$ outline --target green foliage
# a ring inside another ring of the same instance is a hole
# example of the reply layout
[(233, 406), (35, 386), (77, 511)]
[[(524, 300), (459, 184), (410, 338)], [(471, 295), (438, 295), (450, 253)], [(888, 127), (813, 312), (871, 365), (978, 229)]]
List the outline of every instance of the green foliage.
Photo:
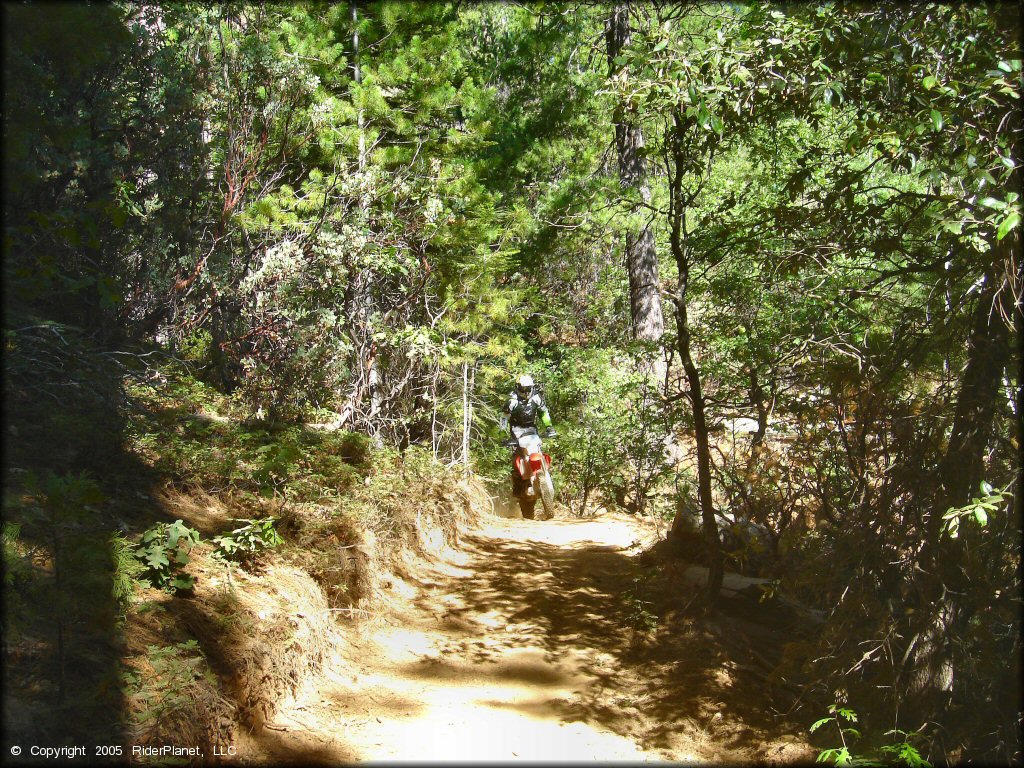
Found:
[(31, 570), (31, 563), (25, 555), (18, 541), (21, 526), (15, 522), (4, 521), (2, 534), (3, 540), (3, 561), (4, 583), (5, 587), (10, 587), (26, 579)]
[(102, 503), (107, 499), (95, 481), (85, 473), (59, 475), (49, 471), (42, 479), (33, 472), (28, 472), (25, 476), (25, 486), (28, 493), (36, 497), (51, 522), (57, 525), (79, 522), (86, 518), (91, 509)]
[(886, 735), (891, 735), (899, 740), (892, 744), (881, 746), (878, 751), (887, 759), (888, 764), (907, 766), (911, 768), (931, 768), (931, 763), (922, 758), (918, 747), (911, 743), (913, 740), (922, 738), (918, 732), (908, 732), (898, 729), (887, 731)]
[(654, 488), (671, 471), (664, 459), (663, 439), (668, 430), (666, 410), (641, 369), (639, 358), (607, 350), (575, 350), (564, 354), (558, 366), (547, 371), (535, 369), (545, 387), (553, 417), (560, 428), (555, 470), (562, 482), (561, 492), (572, 504), (594, 499), (597, 491), (607, 500), (616, 499), (638, 511), (644, 511)]
[(110, 552), (112, 567), (111, 587), (114, 600), (124, 608), (130, 603), (139, 578), (147, 569), (146, 564), (137, 557), (134, 544), (118, 532), (110, 537)]
[[(46, 481), (29, 475), (5, 544), (5, 582), (23, 598), (45, 595), (68, 616), (78, 591), (108, 597), (112, 557), (115, 595), (126, 600), (133, 576), (121, 539), (110, 542), (102, 493), (79, 469), (106, 471), (107, 454), (92, 445), (122, 446), (161, 474), (233, 495), (335, 505), (352, 498), (353, 513), (396, 538), (413, 500), (391, 486), (397, 472), (442, 495), (452, 479), (433, 465), (459, 462), (466, 428), (474, 468), (506, 479), (508, 459), (492, 423), (515, 372), (528, 368), (544, 382), (558, 428), (555, 477), (577, 511), (596, 494), (638, 511), (672, 514), (670, 480), (689, 481), (690, 468), (666, 463), (662, 439), (672, 434), (685, 452), (694, 420), (678, 359), (671, 357), (663, 392), (647, 385), (636, 361), (671, 350), (679, 340), (672, 311), (660, 346), (632, 347), (623, 241), (642, 224), (653, 233), (663, 283), (682, 298), (711, 428), (739, 416), (769, 424), (758, 439), (711, 436), (715, 503), (766, 525), (789, 543), (778, 589), (813, 603), (831, 617), (801, 671), (820, 685), (839, 675), (872, 696), (872, 717), (914, 711), (980, 760), (1002, 754), (1017, 717), (1000, 659), (1020, 656), (1018, 546), (1002, 493), (946, 494), (958, 476), (1007, 488), (1018, 470), (1019, 375), (1005, 362), (1020, 343), (1007, 323), (1019, 294), (1021, 52), (1017, 8), (1011, 4), (912, 5), (881, 3), (633, 7), (630, 42), (613, 62), (599, 49), (610, 8), (592, 4), (126, 4), (5, 7), (6, 53), (4, 283), (19, 319), (5, 335), (8, 411), (19, 414), (13, 466), (62, 470)], [(961, 681), (937, 697), (909, 695), (917, 653), (950, 594), (959, 617), (936, 652)], [(86, 336), (157, 341), (185, 360), (184, 368), (117, 353), (131, 409), (85, 347)], [(648, 195), (621, 183), (610, 148), (621, 110), (643, 131)], [(895, 637), (904, 666), (879, 653), (862, 660), (861, 639)], [(313, 419), (362, 433), (320, 432), (297, 425)], [(31, 570), (31, 557), (51, 558), (54, 577)], [(948, 455), (956, 441), (969, 442), (970, 463)]]
[[(371, 441), (364, 435), (339, 430), (329, 432), (294, 426), (272, 429), (260, 423), (245, 422), (238, 418), (244, 411), (235, 398), (226, 397), (177, 366), (165, 366), (157, 372), (154, 383), (131, 381), (127, 391), (151, 409), (151, 414), (134, 413), (129, 430), (132, 448), (164, 473), (221, 488), (267, 497), (282, 494), (295, 501), (316, 501), (325, 497), (336, 497), (357, 481), (371, 463)], [(195, 418), (194, 412), (217, 414), (217, 418)]]
[(116, 592), (120, 586), (115, 569), (115, 545), (105, 521), (110, 503), (96, 481), (86, 473), (22, 472), (11, 472), (4, 508), (4, 632), (12, 648), (31, 646), (32, 662), (27, 665), (15, 663), (8, 666), (12, 685), (25, 686), (28, 679), (40, 701), (52, 702), (60, 707), (62, 728), (76, 737), (106, 732), (109, 713), (116, 704), (115, 688), (107, 685), (116, 652), (115, 627), (120, 615)]
[(211, 347), (213, 340), (209, 330), (201, 329), (191, 334), (186, 336), (178, 341), (178, 349), (182, 357), (187, 360), (195, 362), (202, 362), (208, 360), (211, 355)]
[(143, 671), (123, 670), (121, 677), (126, 691), (138, 708), (136, 720), (140, 725), (150, 724), (188, 707), (196, 684), (203, 680), (214, 683), (215, 679), (209, 670), (196, 640), (189, 640), (169, 646), (146, 645), (145, 664), (150, 668)]
[(988, 524), (989, 514), (1000, 509), (1012, 495), (1009, 486), (996, 492), (989, 483), (984, 482), (979, 486), (980, 496), (974, 499), (968, 504), (959, 508), (951, 508), (942, 516), (946, 523), (945, 529), (948, 536), (954, 539), (959, 536), (960, 521), (964, 519), (972, 519), (982, 528)]
[(821, 750), (815, 762), (831, 763), (837, 766), (886, 766), (890, 765), (909, 766), (913, 768), (931, 768), (931, 764), (921, 757), (919, 750), (911, 742), (922, 737), (919, 733), (893, 729), (885, 733), (899, 738), (897, 742), (879, 747), (875, 757), (857, 756), (851, 750), (852, 743), (862, 737), (861, 733), (858, 729), (843, 724), (858, 722), (857, 714), (850, 708), (834, 704), (828, 706), (829, 716), (815, 721), (810, 727), (811, 734), (829, 723), (834, 724), (843, 746)]
[[(109, 580), (112, 568), (109, 534), (97, 531), (92, 523), (107, 499), (97, 483), (86, 472), (61, 474), (50, 472), (41, 477), (31, 471), (24, 474), (25, 496), (18, 505), (22, 536), (31, 538), (38, 549), (52, 559), (52, 574), (36, 573), (25, 587), (31, 591), (42, 590), (58, 615), (58, 621), (72, 621), (78, 614), (90, 615), (98, 622), (106, 618), (111, 605), (111, 592)], [(15, 568), (28, 578), (31, 572)]]
[(632, 586), (623, 593), (623, 600), (626, 606), (629, 623), (634, 630), (645, 633), (654, 633), (657, 629), (659, 618), (656, 613), (652, 612), (649, 607), (653, 602), (643, 599), (646, 583), (653, 577), (653, 571), (635, 576), (632, 581)]
[(262, 519), (241, 519), (235, 520), (246, 524), (225, 535), (212, 538), (215, 548), (215, 553), (226, 559), (248, 565), (252, 564), (263, 552), (278, 547), (283, 541), (275, 526), (275, 518), (270, 517)]
[(136, 547), (136, 556), (145, 569), (143, 574), (147, 582), (151, 585), (171, 593), (191, 590), (194, 585), (194, 577), (183, 572), (182, 568), (190, 562), (190, 551), (199, 541), (199, 532), (185, 525), (180, 519), (172, 523), (159, 523), (143, 533), (140, 544)]

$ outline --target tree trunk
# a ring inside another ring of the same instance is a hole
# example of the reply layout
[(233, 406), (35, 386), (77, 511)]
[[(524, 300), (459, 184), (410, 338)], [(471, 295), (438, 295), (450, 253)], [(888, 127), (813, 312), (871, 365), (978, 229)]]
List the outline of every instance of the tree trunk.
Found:
[(723, 563), (714, 508), (711, 479), (711, 456), (705, 404), (699, 371), (692, 357), (690, 331), (688, 323), (686, 289), (683, 279), (676, 299), (677, 337), (677, 348), (681, 358), (688, 385), (688, 396), (693, 409), (694, 435), (697, 451), (698, 477), (698, 498), (701, 510), (702, 527), (709, 554), (709, 575), (706, 590), (706, 602), (710, 607), (717, 603), (723, 576)]
[(1009, 331), (994, 304), (997, 294), (1005, 285), (1000, 271), (990, 270), (978, 296), (967, 346), (967, 362), (964, 370), (948, 447), (939, 466), (943, 488), (943, 505), (957, 507), (966, 504), (977, 492), (984, 473), (983, 461), (987, 442), (991, 433), (1003, 370), (1010, 353)]
[(475, 375), (475, 367), (471, 368), (467, 360), (463, 366), (463, 424), (462, 447), (462, 464), (468, 472), (470, 465), (470, 441), (473, 417), (471, 396)]
[[(377, 354), (371, 354), (367, 361), (367, 391), (370, 401), (370, 407), (367, 419), (369, 432), (379, 440), (380, 436), (380, 428), (377, 422), (382, 410), (382, 392), (380, 368)], [(375, 308), (373, 271), (366, 267), (357, 282), (359, 295), (357, 301), (357, 311), (360, 321), (359, 325), (368, 338), (373, 336), (373, 313)], [(365, 226), (369, 225), (369, 202), (363, 177), (366, 170), (367, 160), (365, 137), (365, 116), (363, 106), (358, 106), (357, 111), (358, 151), (357, 161), (361, 188), (359, 203)], [(353, 40), (353, 58), (352, 62), (353, 80), (357, 87), (361, 85), (361, 52), (358, 27), (358, 12), (356, 2), (351, 2), (350, 6)]]
[[(663, 335), (664, 325), (661, 302), (657, 255), (655, 250), (653, 233), (648, 225), (632, 226), (626, 237), (626, 260), (629, 277), (632, 330), (634, 338), (647, 341), (659, 341)], [(643, 137), (636, 114), (620, 103), (616, 108), (614, 119), (616, 128), (616, 146), (618, 158), (620, 182), (622, 187), (636, 189), (643, 203), (650, 203), (651, 195), (645, 179), (645, 171), (641, 151), (644, 145)], [(610, 71), (614, 72), (617, 68), (615, 61), (629, 42), (630, 30), (627, 4), (616, 4), (611, 11), (606, 30), (607, 49)]]
[[(676, 145), (673, 150), (674, 173), (670, 181), (671, 246), (678, 270), (678, 290), (675, 298), (677, 333), (677, 346), (688, 384), (687, 394), (693, 409), (694, 435), (697, 451), (698, 475), (698, 499), (701, 511), (702, 528), (709, 556), (709, 570), (704, 602), (711, 608), (717, 603), (723, 577), (723, 561), (713, 500), (709, 432), (700, 374), (692, 355), (691, 331), (689, 327), (687, 298), (690, 263), (685, 230), (685, 210), (681, 182), (686, 169), (686, 160), (680, 147)], [(682, 528), (678, 520), (673, 522), (673, 532)], [(677, 120), (677, 131), (682, 128)]]
[[(962, 538), (954, 539), (945, 536), (943, 515), (947, 509), (964, 506), (980, 493), (979, 487), (984, 477), (984, 456), (992, 431), (1002, 374), (1010, 353), (1010, 333), (998, 309), (999, 297), (1006, 294), (1005, 278), (1001, 259), (987, 271), (974, 308), (967, 346), (967, 360), (962, 376), (948, 448), (939, 464), (940, 488), (927, 528), (926, 539), (920, 558), (924, 582), (920, 589), (920, 603), (931, 608), (929, 622), (911, 642), (906, 656), (911, 659), (908, 704), (917, 716), (927, 718), (946, 705), (952, 693), (956, 668), (952, 638), (961, 636), (973, 612), (965, 609), (959, 597), (969, 591), (971, 586), (963, 565), (964, 543)], [(1010, 237), (1001, 247), (1007, 248)]]
[[(750, 462), (754, 461), (762, 445), (766, 435), (769, 410), (766, 401), (765, 392), (760, 380), (757, 363), (757, 355), (754, 348), (754, 330), (751, 322), (744, 320), (742, 323), (746, 336), (750, 358), (748, 371), (749, 381), (749, 393), (750, 401), (757, 414), (757, 430), (753, 436), (751, 444)], [(748, 462), (748, 472), (751, 466)]]
[[(1024, 340), (1024, 264), (1017, 260), (1016, 269), (1011, 273), (1012, 287), (1014, 339), (1013, 349), (1019, 350)], [(1021, 368), (1020, 357), (1012, 359), (1016, 365), (1017, 383), (1014, 412), (1018, 451), (1024, 444), (1024, 372)], [(1014, 485), (1013, 510), (1012, 519), (1019, 521), (1024, 510), (1024, 467), (1018, 464)], [(1024, 240), (1018, 231), (1013, 233), (1014, 242), (1011, 246), (1013, 253), (1020, 254), (1020, 246)]]
[(223, 306), (218, 302), (212, 307), (209, 318), (211, 341), (209, 352), (210, 360), (210, 368), (213, 379), (222, 390), (227, 391), (233, 384), (229, 371), (230, 363), (225, 349), (229, 336)]

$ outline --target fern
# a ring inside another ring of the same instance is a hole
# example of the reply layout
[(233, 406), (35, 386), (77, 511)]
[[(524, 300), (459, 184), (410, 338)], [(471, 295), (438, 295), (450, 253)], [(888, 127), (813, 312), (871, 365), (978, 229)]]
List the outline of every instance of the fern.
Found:
[(145, 567), (136, 556), (134, 545), (120, 533), (114, 533), (109, 540), (111, 560), (113, 568), (111, 581), (112, 585), (112, 595), (119, 605), (126, 607), (130, 602), (140, 575), (145, 571)]

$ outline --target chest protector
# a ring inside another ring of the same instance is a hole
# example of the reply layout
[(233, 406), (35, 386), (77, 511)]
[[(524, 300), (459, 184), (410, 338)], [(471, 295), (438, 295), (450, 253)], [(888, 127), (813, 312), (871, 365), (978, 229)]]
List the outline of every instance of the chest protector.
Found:
[(528, 400), (524, 401), (516, 399), (515, 405), (512, 407), (509, 418), (509, 422), (512, 426), (519, 427), (532, 427), (536, 426), (537, 415), (540, 409), (540, 401), (538, 395), (533, 395)]

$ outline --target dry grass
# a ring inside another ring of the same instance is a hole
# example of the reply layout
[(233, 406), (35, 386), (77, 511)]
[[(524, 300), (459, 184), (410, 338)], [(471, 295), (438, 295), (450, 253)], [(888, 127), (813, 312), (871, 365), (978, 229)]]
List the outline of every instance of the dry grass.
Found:
[(457, 546), (462, 530), (491, 509), (489, 494), (480, 482), (440, 471), (435, 477), (388, 478), (388, 488), (360, 488), (360, 495), (346, 499), (343, 505), (291, 504), (279, 510), (246, 510), (239, 500), (213, 495), (199, 488), (164, 491), (160, 500), (165, 509), (205, 532), (222, 530), (229, 518), (279, 512), (278, 528), (289, 545), (266, 558), (262, 573), (253, 574), (210, 558), (208, 544), (199, 546), (187, 571), (197, 578), (194, 593), (187, 600), (148, 590), (153, 606), (145, 614), (133, 613), (130, 635), (135, 638), (130, 663), (143, 679), (153, 674), (147, 648), (195, 638), (199, 648), (182, 654), (181, 664), (193, 653), (192, 668), (208, 674), (183, 675), (159, 720), (139, 725), (133, 744), (201, 744), (208, 755), (216, 744), (229, 743), (235, 722), (256, 730), (267, 724), (303, 684), (321, 673), (341, 644), (342, 630), (337, 620), (368, 616), (383, 603), (392, 572), (403, 570), (403, 560), (438, 555), (444, 547)]
[(198, 484), (168, 484), (158, 490), (154, 498), (159, 509), (172, 518), (180, 518), (188, 525), (196, 529), (204, 536), (217, 535), (225, 529), (235, 527), (234, 519), (255, 518), (278, 514), (282, 508), (280, 501), (258, 498), (251, 495), (243, 497), (237, 492), (212, 493)]
[(430, 478), (417, 478), (418, 482), (393, 486), (385, 491), (369, 492), (362, 498), (352, 499), (343, 511), (325, 505), (290, 505), (282, 515), (279, 528), (295, 542), (288, 560), (310, 573), (323, 590), (330, 606), (342, 617), (370, 611), (381, 595), (380, 585), (389, 572), (402, 567), (403, 558), (436, 555), (443, 548), (457, 546), (461, 532), (482, 515), (491, 511), (490, 497), (484, 485), (477, 479), (456, 479), (453, 473), (444, 473)]
[(279, 529), (294, 542), (286, 556), (292, 564), (305, 570), (320, 587), (329, 609), (354, 608), (374, 592), (375, 539), (362, 529), (351, 515), (318, 505), (293, 505), (287, 509), (281, 519)]
[(147, 590), (147, 610), (131, 612), (126, 630), (125, 680), (127, 706), (130, 717), (127, 738), (131, 745), (160, 747), (165, 744), (198, 746), (203, 754), (212, 754), (214, 747), (234, 743), (236, 708), (224, 695), (206, 657), (199, 648), (191, 648), (184, 644), (189, 635), (168, 616), (172, 598), (156, 590)]

